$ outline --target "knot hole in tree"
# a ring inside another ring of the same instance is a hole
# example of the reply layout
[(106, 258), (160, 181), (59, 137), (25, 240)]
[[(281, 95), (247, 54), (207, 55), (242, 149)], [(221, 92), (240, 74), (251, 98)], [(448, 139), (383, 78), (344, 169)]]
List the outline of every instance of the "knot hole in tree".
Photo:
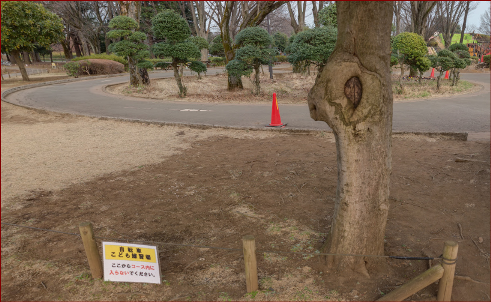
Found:
[(345, 84), (344, 92), (349, 101), (351, 101), (355, 109), (359, 105), (362, 95), (362, 86), (360, 81), (358, 77), (354, 77), (350, 78)]

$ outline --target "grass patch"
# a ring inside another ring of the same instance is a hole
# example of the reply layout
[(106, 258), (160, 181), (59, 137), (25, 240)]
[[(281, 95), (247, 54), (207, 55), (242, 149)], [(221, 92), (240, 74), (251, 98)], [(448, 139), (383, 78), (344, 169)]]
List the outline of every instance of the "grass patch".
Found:
[(478, 86), (468, 81), (460, 80), (456, 86), (451, 86), (452, 81), (443, 79), (441, 81), (441, 86), (438, 92), (436, 87), (437, 81), (436, 80), (423, 80), (420, 85), (417, 80), (415, 81), (403, 81), (403, 91), (401, 91), (398, 79), (393, 79), (392, 85), (393, 97), (395, 101), (399, 100), (416, 99), (444, 96), (469, 92), (476, 88)]

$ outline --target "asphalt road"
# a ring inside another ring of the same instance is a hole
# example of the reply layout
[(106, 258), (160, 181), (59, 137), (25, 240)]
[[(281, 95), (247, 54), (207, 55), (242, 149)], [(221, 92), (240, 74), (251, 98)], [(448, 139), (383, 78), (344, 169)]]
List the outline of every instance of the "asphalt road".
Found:
[[(118, 118), (154, 122), (208, 125), (232, 127), (263, 128), (270, 122), (271, 104), (222, 104), (179, 102), (166, 102), (112, 95), (104, 92), (102, 88), (107, 85), (129, 81), (127, 74), (119, 77), (87, 80), (76, 82), (52, 85), (20, 91), (6, 96), (7, 101), (19, 105), (52, 111), (78, 114), (90, 116)], [(409, 102), (398, 102), (394, 104), (393, 131), (399, 131), (415, 132), (490, 132), (490, 73), (475, 74), (461, 74), (461, 78), (478, 83), (484, 87), (480, 90), (470, 94), (434, 99), (425, 99)], [(288, 123), (286, 128), (293, 129), (318, 130), (330, 130), (324, 122), (315, 122), (310, 117), (308, 107), (304, 105), (280, 105), (280, 114), (283, 123)], [(172, 71), (150, 73), (151, 78), (172, 77)], [(213, 74), (224, 70), (209, 70), (208, 74)]]

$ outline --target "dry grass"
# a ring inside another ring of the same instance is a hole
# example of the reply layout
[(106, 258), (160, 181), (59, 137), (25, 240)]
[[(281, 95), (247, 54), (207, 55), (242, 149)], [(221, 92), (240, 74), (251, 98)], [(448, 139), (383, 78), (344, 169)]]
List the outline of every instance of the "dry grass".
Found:
[[(231, 92), (227, 90), (227, 78), (225, 74), (205, 76), (199, 81), (195, 76), (182, 78), (187, 89), (188, 93), (186, 98), (179, 98), (177, 85), (174, 78), (153, 80), (149, 86), (135, 88), (129, 87), (127, 83), (107, 87), (107, 91), (111, 93), (165, 101), (185, 101), (215, 103), (271, 103), (273, 92), (277, 94), (278, 104), (306, 104), (307, 96), (315, 81), (316, 74), (304, 75), (293, 73), (276, 73), (273, 80), (269, 80), (269, 73), (261, 74), (261, 93), (257, 96), (252, 94), (252, 83), (248, 78), (243, 78), (244, 89)], [(478, 89), (477, 85), (461, 80), (457, 87), (451, 87), (449, 80), (442, 80), (442, 86), (439, 92), (436, 91), (436, 80), (425, 81), (421, 84), (406, 81), (402, 84), (406, 88), (404, 93), (399, 93), (397, 77), (393, 76), (393, 94), (395, 102), (416, 99), (438, 97), (466, 93)]]

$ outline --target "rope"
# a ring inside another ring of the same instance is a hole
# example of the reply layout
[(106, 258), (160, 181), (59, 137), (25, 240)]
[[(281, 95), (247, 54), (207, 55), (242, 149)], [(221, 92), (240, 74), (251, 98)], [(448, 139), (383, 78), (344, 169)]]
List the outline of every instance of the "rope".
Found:
[[(337, 256), (360, 257), (365, 257), (388, 258), (403, 260), (428, 260), (443, 259), (442, 256), (438, 257), (412, 257), (398, 256), (376, 255), (348, 254), (320, 253), (306, 253), (302, 252), (282, 251), (276, 251), (256, 250), (256, 252), (263, 253), (288, 254), (294, 254), (306, 256)], [(174, 243), (154, 241), (140, 240), (131, 240), (132, 242), (141, 243), (148, 243), (160, 245), (167, 245), (187, 247), (202, 248), (215, 249), (233, 251), (243, 251), (242, 249), (200, 245)], [(80, 237), (81, 234), (64, 232), (40, 228), (18, 225), (17, 224), (5, 223), (2, 222), (1, 224), (6, 225), (50, 232), (65, 234)], [(122, 240), (129, 241), (129, 239), (125, 239), (117, 238), (116, 239), (110, 238), (98, 237), (94, 236), (94, 240), (95, 239), (107, 241), (120, 241)], [(452, 259), (452, 261), (456, 261), (456, 259)]]

